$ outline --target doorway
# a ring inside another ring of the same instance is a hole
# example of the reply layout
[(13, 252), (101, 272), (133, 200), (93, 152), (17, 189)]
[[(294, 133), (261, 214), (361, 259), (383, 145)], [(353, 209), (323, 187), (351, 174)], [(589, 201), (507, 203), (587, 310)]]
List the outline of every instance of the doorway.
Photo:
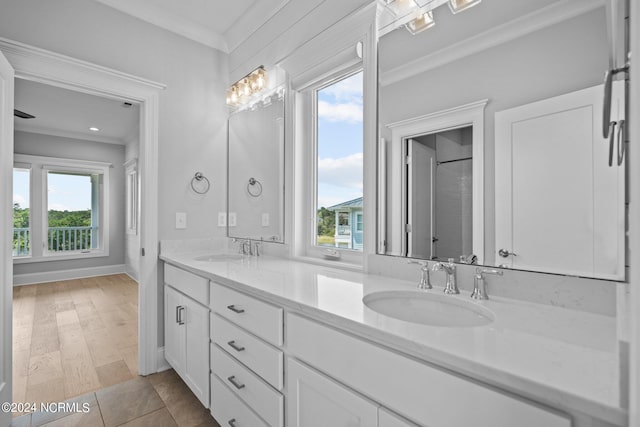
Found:
[(15, 109), (21, 111), (14, 120), (14, 221), (13, 374), (13, 401), (42, 403), (62, 401), (133, 378), (138, 375), (138, 284), (123, 273), (123, 264), (133, 277), (138, 270), (139, 256), (127, 256), (130, 244), (137, 248), (137, 218), (125, 224), (126, 208), (137, 206), (137, 200), (131, 200), (127, 191), (138, 186), (125, 184), (132, 171), (124, 166), (138, 159), (139, 107), (135, 104), (92, 95), (17, 78), (15, 82)]
[[(14, 71), (17, 78), (36, 81), (85, 93), (118, 99), (126, 99), (140, 104), (140, 155), (139, 162), (141, 198), (140, 203), (140, 217), (146, 218), (140, 228), (141, 254), (139, 284), (139, 354), (138, 367), (140, 375), (146, 375), (157, 371), (159, 357), (158, 344), (158, 297), (157, 284), (158, 224), (157, 201), (158, 196), (157, 179), (158, 113), (159, 93), (165, 86), (158, 83), (37, 48), (3, 39), (0, 43), (0, 50), (5, 58), (8, 71), (2, 73), (2, 78)], [(12, 294), (11, 273), (13, 269), (10, 252), (2, 251), (2, 264), (7, 267), (4, 272), (4, 286), (0, 308), (2, 338), (1, 371), (3, 384), (2, 394), (11, 390), (12, 354), (11, 336)], [(11, 172), (13, 160), (13, 135), (4, 135), (1, 141), (3, 157), (2, 168), (3, 177), (7, 176), (7, 183), (12, 183)], [(12, 203), (12, 188), (8, 185), (0, 188), (0, 199), (6, 208), (0, 216), (4, 217)], [(9, 109), (13, 109), (13, 82), (8, 85), (12, 93), (2, 93), (3, 119), (8, 117)], [(8, 247), (11, 235), (8, 230), (0, 235), (2, 247)]]

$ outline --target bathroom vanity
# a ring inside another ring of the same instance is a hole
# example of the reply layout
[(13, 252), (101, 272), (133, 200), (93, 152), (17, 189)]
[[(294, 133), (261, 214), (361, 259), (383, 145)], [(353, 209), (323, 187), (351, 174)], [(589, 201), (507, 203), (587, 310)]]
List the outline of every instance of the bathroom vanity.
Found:
[[(340, 270), (274, 257), (234, 257), (210, 255), (202, 252), (162, 253), (165, 268), (165, 332), (165, 354), (170, 363), (221, 424), (233, 426), (325, 426), (329, 425), (378, 426), (532, 426), (585, 427), (625, 425), (626, 412), (619, 407), (616, 318), (496, 297), (472, 303), (466, 291), (459, 295), (442, 295), (442, 289), (419, 291), (416, 283)], [(459, 309), (475, 305), (483, 321), (474, 326), (447, 325), (446, 319), (406, 321), (378, 313), (362, 301), (379, 292), (432, 292), (434, 301)], [(193, 360), (199, 368), (183, 367), (172, 358), (173, 326), (181, 323), (194, 343), (187, 346), (187, 364)], [(193, 376), (206, 383), (194, 383)], [(201, 314), (206, 306), (208, 319)], [(171, 291), (181, 296), (171, 298)]]

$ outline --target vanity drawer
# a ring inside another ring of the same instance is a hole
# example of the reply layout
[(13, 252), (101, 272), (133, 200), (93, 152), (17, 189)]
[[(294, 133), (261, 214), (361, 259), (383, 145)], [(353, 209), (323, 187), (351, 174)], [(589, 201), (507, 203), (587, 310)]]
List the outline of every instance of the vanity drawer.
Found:
[(222, 426), (231, 425), (238, 427), (270, 427), (259, 418), (255, 413), (234, 394), (228, 388), (216, 375), (211, 374), (211, 414)]
[(214, 374), (218, 376), (232, 392), (251, 408), (272, 427), (282, 427), (284, 420), (284, 396), (275, 390), (255, 374), (227, 354), (215, 344), (211, 344), (211, 366)]
[(209, 295), (209, 280), (186, 271), (165, 263), (164, 266), (164, 282), (179, 291), (190, 297), (196, 301), (206, 305)]
[(211, 313), (210, 318), (210, 328), (212, 341), (217, 344), (235, 358), (241, 362), (272, 385), (275, 389), (282, 390), (283, 386), (283, 352), (275, 348), (256, 337), (233, 324), (215, 313)]
[(571, 421), (568, 416), (542, 407), (536, 403), (515, 397), (407, 357), (308, 319), (292, 314), (287, 314), (287, 341), (289, 350), (299, 358), (357, 391), (364, 392), (370, 398), (398, 413), (422, 425), (442, 427), (454, 427), (472, 425), (478, 427), (513, 426), (524, 427), (571, 427)]
[(271, 343), (280, 346), (283, 344), (283, 309), (264, 302), (247, 295), (221, 285), (211, 282), (211, 295), (210, 306), (213, 311), (225, 318)]

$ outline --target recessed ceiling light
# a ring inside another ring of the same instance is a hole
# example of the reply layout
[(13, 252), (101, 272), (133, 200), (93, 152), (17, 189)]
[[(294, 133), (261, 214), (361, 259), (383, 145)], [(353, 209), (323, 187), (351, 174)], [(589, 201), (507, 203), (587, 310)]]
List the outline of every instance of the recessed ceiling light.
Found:
[(101, 131), (100, 130), (100, 129), (96, 127), (90, 127), (89, 130), (95, 132)]

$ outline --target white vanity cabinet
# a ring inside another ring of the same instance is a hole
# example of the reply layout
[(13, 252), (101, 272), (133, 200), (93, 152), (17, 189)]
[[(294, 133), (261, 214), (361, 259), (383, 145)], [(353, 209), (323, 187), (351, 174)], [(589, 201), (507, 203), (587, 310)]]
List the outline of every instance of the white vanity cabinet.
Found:
[(211, 281), (210, 299), (211, 375), (212, 392), (211, 399), (211, 413), (221, 424), (237, 427), (252, 426), (284, 427), (284, 396), (282, 392), (284, 385), (284, 356), (281, 346), (283, 342), (283, 309)]
[(378, 406), (354, 392), (342, 386), (332, 379), (306, 366), (292, 358), (287, 358), (288, 408), (288, 427), (369, 427), (378, 425)]
[(209, 407), (209, 308), (197, 301), (206, 301), (208, 294), (208, 280), (170, 265), (165, 265), (164, 310), (165, 347), (164, 352), (167, 361), (181, 377), (205, 407)]
[[(572, 423), (568, 416), (526, 400), (447, 372), (295, 314), (288, 314), (286, 319), (287, 329), (286, 339), (288, 348), (292, 355), (327, 375), (323, 379), (330, 381), (329, 375), (341, 383), (343, 389), (349, 388), (364, 394), (382, 407), (378, 421), (368, 425), (385, 427), (402, 425), (403, 421), (391, 415), (386, 408), (422, 426), (435, 427), (455, 427), (471, 425), (478, 427), (514, 426), (523, 427), (571, 427)], [(296, 378), (291, 376), (294, 363), (288, 363), (288, 414), (295, 417), (309, 406), (313, 407), (314, 396), (326, 394), (325, 389), (316, 385), (324, 382), (317, 379), (319, 374), (303, 377), (307, 395), (295, 392), (291, 387), (296, 387)], [(305, 423), (297, 424), (290, 419), (289, 427), (307, 427)], [(317, 387), (306, 386), (312, 383)], [(313, 377), (313, 382), (306, 379)]]

